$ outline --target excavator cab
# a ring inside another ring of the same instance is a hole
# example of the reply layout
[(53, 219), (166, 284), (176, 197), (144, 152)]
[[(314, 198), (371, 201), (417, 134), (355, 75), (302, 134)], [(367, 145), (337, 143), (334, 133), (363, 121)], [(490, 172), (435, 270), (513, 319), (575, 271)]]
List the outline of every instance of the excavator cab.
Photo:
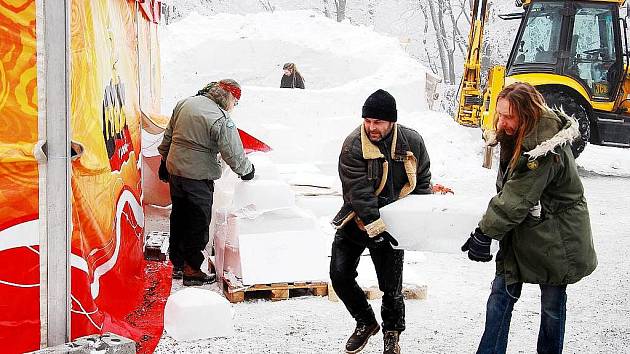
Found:
[(505, 84), (517, 81), (527, 82), (537, 87), (550, 106), (562, 107), (567, 113), (574, 115), (580, 124), (581, 140), (573, 144), (574, 153), (578, 156), (589, 140), (593, 143), (622, 146), (630, 146), (630, 120), (620, 108), (620, 95), (626, 95), (623, 91), (627, 58), (626, 50), (625, 22), (619, 18), (620, 2), (592, 1), (532, 1), (527, 4), (506, 68)]
[(591, 100), (612, 101), (621, 81), (619, 76), (623, 67), (622, 40), (616, 4), (593, 3), (539, 2), (531, 5), (519, 31), (508, 65), (507, 75), (534, 72), (548, 72), (568, 76), (576, 80), (588, 93)]
[(474, 0), (472, 16), (477, 20), (470, 28), (468, 54), (465, 64), (456, 119), (462, 125), (481, 126), (484, 131), (492, 130), (497, 96), (503, 87), (515, 82), (526, 82), (536, 87), (544, 95), (547, 105), (562, 109), (578, 121), (581, 138), (573, 142), (572, 149), (576, 157), (583, 151), (587, 143), (625, 147), (630, 147), (630, 101), (629, 54), (626, 20), (620, 16), (620, 9), (626, 0), (600, 0), (582, 1), (560, 0), (529, 0), (517, 1), (517, 5), (523, 6), (524, 12), (499, 16), (504, 19), (521, 19), (520, 25), (506, 66), (495, 66), (490, 70), (487, 83), (482, 94), (479, 71), (481, 66), (480, 52), (485, 21), (487, 0)]

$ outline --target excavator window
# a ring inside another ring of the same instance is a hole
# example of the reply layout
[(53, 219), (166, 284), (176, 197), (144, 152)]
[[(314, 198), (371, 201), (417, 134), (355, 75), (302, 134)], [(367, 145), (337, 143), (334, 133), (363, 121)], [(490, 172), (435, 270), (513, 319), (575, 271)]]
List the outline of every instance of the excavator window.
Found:
[(532, 4), (528, 18), (518, 46), (514, 64), (555, 64), (557, 61), (560, 42), (560, 36), (563, 17), (562, 12), (564, 5), (561, 3), (548, 3), (542, 2)]
[(619, 79), (620, 68), (622, 64), (618, 59), (615, 42), (614, 28), (615, 20), (612, 7), (607, 5), (583, 4), (577, 4), (573, 24), (569, 54), (569, 59), (566, 64), (565, 73), (578, 79), (590, 89), (594, 98), (605, 99), (609, 98)]
[(610, 101), (614, 99), (623, 76), (624, 64), (619, 18), (618, 4), (604, 1), (558, 1), (531, 2), (520, 27), (506, 70), (508, 75), (534, 73), (551, 73), (574, 78), (588, 91), (592, 99), (598, 101)]

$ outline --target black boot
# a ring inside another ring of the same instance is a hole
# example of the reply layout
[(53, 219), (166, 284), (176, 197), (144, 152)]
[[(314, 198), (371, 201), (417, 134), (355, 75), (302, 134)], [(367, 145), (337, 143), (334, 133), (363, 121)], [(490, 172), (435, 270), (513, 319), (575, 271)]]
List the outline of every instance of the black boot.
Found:
[(374, 323), (366, 325), (362, 324), (358, 324), (353, 333), (348, 340), (345, 348), (347, 353), (358, 353), (364, 348), (368, 341), (370, 337), (378, 333), (380, 329), (379, 323), (374, 322)]
[(399, 331), (384, 331), (384, 349), (383, 354), (400, 354), (401, 350), (399, 344)]
[(206, 284), (210, 284), (216, 281), (216, 275), (208, 275), (200, 270), (198, 269), (196, 270), (189, 266), (185, 264), (183, 271), (183, 286), (200, 286)]

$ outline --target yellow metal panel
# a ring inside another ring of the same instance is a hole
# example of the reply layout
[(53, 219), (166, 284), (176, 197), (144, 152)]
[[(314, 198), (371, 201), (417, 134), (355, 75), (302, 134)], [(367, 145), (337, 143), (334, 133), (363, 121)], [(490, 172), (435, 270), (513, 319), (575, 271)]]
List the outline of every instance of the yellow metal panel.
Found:
[(575, 90), (591, 105), (593, 109), (605, 111), (613, 111), (615, 102), (602, 102), (592, 101), (587, 91), (574, 79), (565, 76), (545, 73), (529, 73), (527, 74), (521, 74), (510, 76), (505, 78), (505, 86), (515, 82), (525, 82), (534, 86), (547, 85), (555, 85), (566, 86)]
[(494, 123), (497, 99), (498, 94), (502, 91), (504, 84), (505, 66), (494, 66), (489, 70), (488, 82), (486, 90), (484, 93), (484, 108), (483, 110), (481, 126), (483, 130), (494, 130)]

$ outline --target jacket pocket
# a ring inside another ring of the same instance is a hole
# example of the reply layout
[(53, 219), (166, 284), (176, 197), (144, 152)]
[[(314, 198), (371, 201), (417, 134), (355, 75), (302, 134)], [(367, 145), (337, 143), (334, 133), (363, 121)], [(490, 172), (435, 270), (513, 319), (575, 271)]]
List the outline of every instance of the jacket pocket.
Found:
[(564, 210), (556, 216), (558, 224), (558, 228), (561, 232), (566, 250), (567, 261), (569, 266), (568, 273), (568, 283), (573, 283), (592, 273), (597, 265), (597, 258), (593, 243), (589, 215), (586, 203), (580, 202), (570, 208)]
[(518, 225), (515, 231), (512, 245), (522, 281), (529, 283), (548, 284), (566, 284), (566, 280), (568, 269), (568, 261), (565, 246), (562, 237), (558, 231), (558, 221), (553, 217), (549, 216), (542, 219), (528, 215), (524, 221)]

